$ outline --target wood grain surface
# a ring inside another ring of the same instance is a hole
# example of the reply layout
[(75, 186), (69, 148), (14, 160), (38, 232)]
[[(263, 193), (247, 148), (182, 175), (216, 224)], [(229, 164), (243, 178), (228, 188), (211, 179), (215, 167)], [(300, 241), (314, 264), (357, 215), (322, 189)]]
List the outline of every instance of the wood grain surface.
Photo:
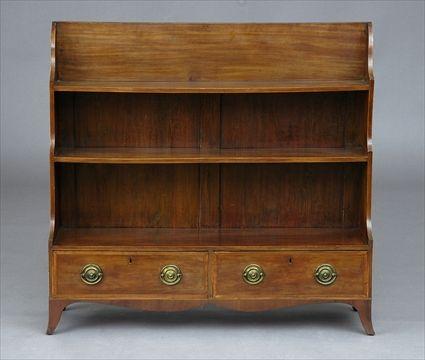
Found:
[(208, 81), (268, 81), (308, 79), (333, 80), (366, 80), (368, 65), (368, 29), (366, 23), (313, 24), (152, 24), (58, 22), (56, 32), (56, 79), (60, 81), (85, 81), (89, 80), (110, 81), (181, 81), (185, 82)]
[[(374, 87), (372, 25), (368, 23), (211, 24), (55, 22), (52, 26), (50, 60), (50, 163), (49, 308), (48, 334), (52, 334), (59, 322), (63, 309), (73, 302), (90, 301), (150, 310), (177, 311), (211, 304), (242, 311), (257, 311), (309, 303), (338, 302), (349, 304), (357, 310), (366, 333), (374, 335), (371, 316), (372, 282), (372, 120)], [(80, 271), (88, 262), (102, 266), (105, 278), (98, 284), (90, 286), (81, 282)], [(266, 275), (264, 281), (255, 286), (246, 284), (241, 277), (244, 267), (252, 262), (261, 265)], [(165, 286), (158, 276), (162, 267), (169, 264), (178, 265), (184, 274), (179, 285)], [(329, 287), (315, 282), (314, 271), (320, 264), (332, 264), (337, 270), (337, 280)]]

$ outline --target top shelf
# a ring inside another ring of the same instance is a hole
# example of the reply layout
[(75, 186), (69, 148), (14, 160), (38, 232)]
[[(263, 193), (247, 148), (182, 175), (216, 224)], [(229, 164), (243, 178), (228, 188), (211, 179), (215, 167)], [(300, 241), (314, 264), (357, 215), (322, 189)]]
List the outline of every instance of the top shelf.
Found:
[(327, 92), (350, 91), (363, 91), (369, 89), (369, 82), (364, 80), (289, 80), (287, 81), (226, 81), (222, 82), (208, 81), (172, 82), (166, 81), (144, 82), (132, 81), (57, 81), (53, 82), (53, 87), (55, 91), (66, 92), (100, 92), (145, 93), (279, 93), (302, 92)]
[(233, 23), (139, 23), (55, 22), (52, 27), (51, 48), (51, 79), (54, 90), (61, 91), (102, 92), (197, 93), (298, 92), (352, 91), (369, 90), (369, 81), (373, 81), (372, 62), (372, 29), (370, 23)]

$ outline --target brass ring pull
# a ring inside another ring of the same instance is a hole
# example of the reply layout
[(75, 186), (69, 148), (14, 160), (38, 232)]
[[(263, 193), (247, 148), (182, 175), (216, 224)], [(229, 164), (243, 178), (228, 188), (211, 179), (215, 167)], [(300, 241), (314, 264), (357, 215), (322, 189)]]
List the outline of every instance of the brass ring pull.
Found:
[(315, 272), (315, 278), (318, 283), (325, 286), (330, 285), (336, 281), (337, 275), (335, 268), (331, 265), (327, 264), (323, 264), (319, 266), (318, 266)]
[(178, 266), (174, 265), (167, 265), (162, 268), (162, 269), (160, 273), (160, 278), (163, 283), (170, 286), (178, 284), (181, 280), (183, 276), (183, 274)]
[(251, 265), (246, 266), (242, 274), (243, 279), (247, 284), (254, 285), (258, 284), (262, 282), (265, 276), (265, 274), (262, 268), (258, 265), (254, 264), (249, 264)]
[(81, 279), (85, 284), (89, 285), (93, 285), (97, 284), (101, 281), (103, 277), (103, 273), (101, 268), (96, 264), (88, 264), (83, 267), (80, 274), (81, 278)]

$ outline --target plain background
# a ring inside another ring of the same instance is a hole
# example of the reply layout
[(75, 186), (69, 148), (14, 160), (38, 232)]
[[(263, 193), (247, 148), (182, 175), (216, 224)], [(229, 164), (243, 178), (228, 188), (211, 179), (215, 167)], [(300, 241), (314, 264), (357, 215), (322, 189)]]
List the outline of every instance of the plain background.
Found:
[[(418, 359), (424, 359), (424, 2), (313, 1), (263, 2), (233, 1), (178, 2), (22, 1), (1, 1), (1, 359), (68, 358), (237, 358)], [(318, 305), (254, 314), (244, 314), (212, 308), (173, 314), (140, 312), (99, 305), (75, 304), (63, 316), (55, 336), (46, 336), (48, 284), (47, 273), (48, 201), (49, 101), (48, 95), (50, 30), (52, 20), (214, 22), (308, 22), (373, 21), (375, 46), (375, 73), (373, 206), (373, 225), (375, 244), (374, 271), (374, 323), (377, 334), (374, 338), (363, 335), (358, 316), (345, 305)]]

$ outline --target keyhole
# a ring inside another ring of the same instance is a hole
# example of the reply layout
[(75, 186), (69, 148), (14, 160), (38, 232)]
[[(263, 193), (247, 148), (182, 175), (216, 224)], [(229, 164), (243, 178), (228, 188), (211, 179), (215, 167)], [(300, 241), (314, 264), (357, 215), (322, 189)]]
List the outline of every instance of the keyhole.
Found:
[(290, 257), (289, 260), (289, 264), (292, 264), (292, 257)]
[(129, 264), (132, 264), (132, 259), (130, 256), (128, 259)]

